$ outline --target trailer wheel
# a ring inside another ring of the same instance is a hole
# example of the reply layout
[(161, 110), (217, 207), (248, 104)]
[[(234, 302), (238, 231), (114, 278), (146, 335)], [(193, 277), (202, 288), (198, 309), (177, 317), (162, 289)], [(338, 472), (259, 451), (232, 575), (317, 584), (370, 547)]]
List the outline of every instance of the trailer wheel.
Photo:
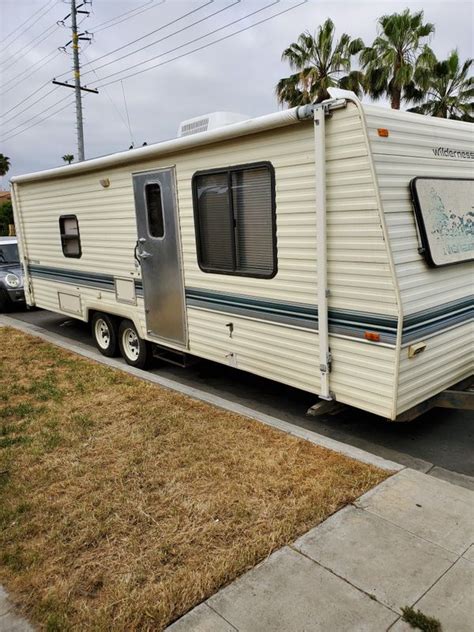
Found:
[(137, 368), (143, 369), (147, 367), (151, 359), (152, 355), (150, 345), (144, 339), (140, 338), (132, 321), (128, 320), (122, 320), (119, 327), (119, 344), (121, 353), (127, 364)]
[(96, 347), (97, 347), (101, 354), (108, 357), (113, 357), (118, 354), (117, 325), (115, 319), (104, 313), (97, 312), (93, 315), (91, 323), (92, 332)]

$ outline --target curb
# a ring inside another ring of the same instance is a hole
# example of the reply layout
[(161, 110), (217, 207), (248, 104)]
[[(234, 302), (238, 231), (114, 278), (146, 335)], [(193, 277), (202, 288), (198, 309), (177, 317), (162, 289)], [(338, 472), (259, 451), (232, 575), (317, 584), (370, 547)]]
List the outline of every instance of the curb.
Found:
[(223, 409), (255, 420), (291, 435), (308, 441), (370, 465), (395, 472), (405, 469), (404, 465), (383, 458), (353, 446), (324, 436), (315, 432), (297, 426), (272, 416), (261, 413), (249, 407), (235, 403), (226, 399), (143, 370), (137, 369), (128, 365), (122, 360), (102, 356), (99, 352), (78, 344), (70, 343), (57, 334), (47, 332), (40, 327), (19, 321), (13, 318), (1, 315), (0, 320), (0, 326), (7, 326), (27, 333), (106, 366), (120, 370), (140, 379), (154, 383), (164, 388), (175, 391)]

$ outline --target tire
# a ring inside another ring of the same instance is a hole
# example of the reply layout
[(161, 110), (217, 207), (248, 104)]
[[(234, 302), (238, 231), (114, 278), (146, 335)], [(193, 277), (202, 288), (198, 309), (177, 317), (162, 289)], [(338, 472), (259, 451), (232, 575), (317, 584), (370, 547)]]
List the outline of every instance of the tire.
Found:
[(7, 293), (1, 287), (0, 289), (0, 313), (5, 313), (10, 311), (11, 306), (11, 302)]
[(140, 338), (132, 321), (128, 320), (122, 320), (119, 327), (119, 331), (118, 335), (120, 351), (122, 356), (129, 365), (137, 368), (144, 369), (149, 365), (152, 357), (151, 348), (148, 342)]
[(112, 317), (104, 313), (97, 312), (93, 315), (91, 323), (92, 333), (96, 347), (102, 355), (109, 357), (113, 357), (118, 355), (118, 337), (116, 320)]

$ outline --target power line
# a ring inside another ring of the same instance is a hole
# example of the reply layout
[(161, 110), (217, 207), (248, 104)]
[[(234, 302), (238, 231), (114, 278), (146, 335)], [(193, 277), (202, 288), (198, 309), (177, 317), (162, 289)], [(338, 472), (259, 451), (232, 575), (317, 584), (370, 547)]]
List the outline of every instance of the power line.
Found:
[(124, 86), (122, 80), (121, 85), (124, 103), (127, 119), (128, 127), (132, 144), (132, 146), (134, 146), (134, 142), (132, 130), (131, 126), (130, 121), (129, 113), (126, 99)]
[[(230, 9), (241, 2), (241, 0), (235, 0), (233, 3), (217, 10), (210, 14), (194, 22), (171, 33), (166, 36), (148, 44), (138, 49), (127, 54), (112, 60), (100, 66), (96, 66), (96, 70), (99, 70), (112, 64), (127, 58), (170, 38), (195, 26), (221, 13)], [(267, 5), (256, 12), (260, 11), (279, 2), (281, 0), (275, 0), (272, 4)], [(199, 9), (211, 4), (212, 0), (204, 5), (202, 5)], [(170, 24), (170, 23), (159, 28), (155, 32), (164, 28)], [(91, 71), (85, 71), (82, 76), (89, 74)], [(144, 36), (135, 41), (142, 39), (148, 36)], [(134, 43), (135, 42), (131, 42), (130, 45)]]
[[(236, 31), (192, 50), (176, 56), (173, 58), (137, 72), (131, 74), (121, 79), (117, 79), (101, 85), (98, 87), (104, 87), (142, 73), (152, 69), (169, 63), (214, 45), (260, 25), (289, 12), (308, 2), (308, 0), (302, 0), (302, 1), (275, 14), (274, 14)], [(61, 108), (53, 112), (39, 121), (33, 123), (26, 128), (12, 135), (15, 130), (33, 120), (45, 112), (49, 111), (53, 106), (46, 108), (30, 119), (17, 126), (8, 132), (6, 137), (0, 140), (3, 142), (23, 133), (32, 127), (41, 123), (67, 108), (70, 104), (68, 103)], [(60, 100), (56, 105), (58, 105), (71, 96), (67, 95), (65, 98)], [(225, 26), (213, 32), (226, 28), (236, 21)], [(110, 75), (109, 77), (105, 77), (104, 80), (110, 77), (115, 75)], [(246, 16), (244, 17), (250, 17), (253, 13)]]
[[(123, 123), (125, 127), (130, 134), (131, 141), (133, 145), (133, 140), (130, 127), (126, 120), (118, 108), (106, 87), (104, 88), (104, 92), (109, 100), (111, 104), (117, 113), (120, 119)], [(99, 81), (101, 80), (95, 69), (91, 65), (91, 69)], [(87, 60), (87, 56), (83, 50), (83, 55)], [(89, 60), (87, 64), (92, 64)]]
[(6, 137), (0, 140), (1, 142), (5, 142), (10, 139), (22, 134), (27, 131), (31, 128), (39, 124), (40, 124), (49, 119), (53, 116), (63, 111), (69, 107), (72, 100), (72, 95), (68, 95), (68, 99), (69, 97), (71, 101), (59, 109), (53, 112), (35, 123), (33, 123), (24, 129), (17, 133)]
[[(15, 119), (26, 111), (30, 109), (35, 105), (44, 99), (57, 90), (56, 86), (55, 88), (54, 86), (47, 94), (42, 96), (29, 105), (19, 112), (11, 117), (7, 119), (2, 122), (2, 125), (4, 125)], [(37, 93), (47, 85), (50, 83), (48, 81), (48, 84), (43, 85), (41, 88), (36, 91)], [(29, 95), (32, 96), (34, 95)]]
[[(179, 21), (200, 10), (205, 7), (214, 2), (214, 0), (208, 0), (208, 1), (196, 8), (187, 12), (181, 16), (138, 38), (128, 43), (94, 59), (92, 63), (96, 64), (96, 62), (135, 43)], [(96, 66), (96, 70), (101, 68), (108, 64), (97, 67)], [(92, 62), (89, 62), (84, 65), (85, 66), (89, 65)], [(169, 36), (173, 35), (181, 31), (177, 31)], [(83, 75), (87, 74), (91, 71), (86, 71)], [(63, 73), (61, 77), (69, 73)], [(163, 40), (158, 40), (155, 44)], [(242, 0), (237, 0), (238, 3)]]
[[(4, 45), (0, 51), (1, 53), (8, 48), (11, 44), (4, 44), (8, 39), (25, 25), (31, 20), (39, 13), (44, 11), (44, 15), (50, 11), (53, 7), (59, 0), (48, 0), (45, 5), (39, 8), (35, 13), (30, 16), (21, 24), (12, 31), (3, 39)], [(37, 22), (36, 20), (32, 25), (27, 28), (23, 30), (23, 34), (35, 25)], [(52, 5), (47, 9), (47, 6), (50, 4)]]
[(144, 4), (134, 8), (130, 9), (125, 12), (107, 20), (101, 23), (100, 23), (94, 27), (94, 31), (96, 32), (99, 30), (103, 30), (101, 27), (110, 23), (118, 19), (142, 8), (143, 7), (147, 6), (154, 3), (154, 0), (148, 0)]
[[(35, 48), (35, 43), (40, 39), (46, 40), (52, 35), (55, 30), (59, 28), (57, 24), (53, 24), (46, 28), (46, 29), (27, 44), (22, 46), (9, 57), (1, 62), (4, 66), (9, 65), (9, 69), (13, 66), (19, 61), (23, 59), (29, 52)], [(10, 60), (15, 60), (10, 64)]]
[[(81, 9), (82, 3), (77, 8), (75, 0), (71, 0), (71, 6), (72, 38), (71, 42), (73, 51), (74, 63), (74, 71), (75, 85), (70, 87), (74, 87), (76, 94), (76, 104), (78, 135), (79, 160), (83, 159), (84, 151), (83, 152), (82, 112), (81, 91), (85, 89), (80, 85), (79, 70), (79, 40), (86, 39), (90, 39), (77, 32), (77, 14), (79, 13), (88, 15), (88, 11)], [(19, 111), (3, 121), (2, 125), (8, 124), (46, 98), (58, 89), (54, 86), (50, 91), (42, 95), (31, 103)], [(7, 114), (14, 111), (43, 90), (49, 84), (44, 84), (35, 90), (24, 99), (10, 108), (7, 112)], [(6, 133), (9, 135), (35, 118), (48, 109), (48, 107), (40, 113), (18, 125)], [(46, 30), (58, 28), (56, 24)], [(97, 90), (90, 90), (95, 92)]]
[(35, 95), (51, 83), (47, 81), (38, 88), (36, 90), (26, 97), (24, 97), (17, 103), (8, 110), (4, 112), (0, 115), (2, 118), (18, 107), (22, 105), (27, 101), (33, 96)]
[[(135, 17), (150, 10), (155, 8), (163, 3), (167, 0), (162, 0), (156, 4), (155, 0), (150, 0), (144, 4), (129, 10), (102, 23), (93, 28), (95, 33), (96, 33), (107, 29), (117, 25), (127, 20)], [(142, 10), (138, 10), (143, 7), (147, 7)], [(135, 12), (135, 14), (130, 16), (129, 14)], [(114, 22), (113, 24), (109, 24), (110, 22)], [(151, 4), (154, 6), (147, 6)]]
[(42, 114), (49, 111), (54, 105), (49, 106), (31, 118), (18, 125), (5, 133), (8, 135), (1, 139), (0, 138), (0, 142), (4, 142), (9, 139), (19, 135), (23, 133), (32, 127), (48, 119), (67, 108), (72, 100), (72, 95), (69, 94), (55, 104), (58, 105), (66, 100), (70, 100), (68, 103), (58, 110), (56, 110), (49, 115), (34, 123), (33, 123), (24, 129), (16, 133), (11, 134), (13, 132), (39, 117)]
[[(308, 2), (308, 0), (302, 0), (301, 2), (264, 19), (257, 22), (207, 44), (203, 45), (192, 50), (160, 63), (118, 79), (96, 86), (100, 88), (107, 86), (143, 73), (155, 68), (161, 66), (199, 51), (221, 42), (241, 33), (251, 29), (259, 25), (291, 11)], [(213, 31), (213, 32), (217, 32), (241, 20), (251, 16), (257, 12), (254, 12), (242, 18)], [(120, 73), (115, 73), (104, 78), (105, 80)], [(207, 37), (210, 33), (202, 37)], [(181, 46), (174, 49), (183, 48)], [(137, 66), (136, 65), (129, 68), (129, 69)], [(199, 40), (203, 38), (195, 38)]]
[(9, 87), (1, 93), (3, 96), (7, 94), (17, 86), (31, 76), (37, 72), (36, 67), (44, 61), (40, 68), (44, 66), (48, 61), (52, 61), (61, 54), (57, 49), (55, 49), (49, 53), (33, 64), (28, 68), (18, 75), (9, 80), (2, 86), (0, 86), (0, 89), (6, 88), (10, 84), (14, 82), (12, 86)]
[[(252, 28), (290, 11), (302, 5), (307, 3), (308, 0), (303, 1), (284, 10), (228, 35), (209, 43), (194, 49), (188, 52), (165, 61), (122, 77), (118, 79), (102, 84), (96, 87), (102, 87), (137, 75), (175, 60), (206, 48)], [(104, 77), (103, 82), (110, 78), (154, 60), (165, 55), (176, 51), (198, 41), (210, 36), (250, 17), (280, 2), (280, 0), (275, 0), (274, 2), (226, 24), (216, 29), (165, 52), (116, 72)]]

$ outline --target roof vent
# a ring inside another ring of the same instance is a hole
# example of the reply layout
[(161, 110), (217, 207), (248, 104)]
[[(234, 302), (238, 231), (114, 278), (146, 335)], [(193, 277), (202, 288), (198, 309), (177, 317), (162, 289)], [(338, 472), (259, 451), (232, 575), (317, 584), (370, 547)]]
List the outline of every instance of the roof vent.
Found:
[(179, 137), (183, 137), (202, 132), (210, 131), (221, 127), (247, 120), (249, 117), (245, 115), (231, 112), (216, 112), (199, 116), (183, 121), (179, 126), (177, 136)]

